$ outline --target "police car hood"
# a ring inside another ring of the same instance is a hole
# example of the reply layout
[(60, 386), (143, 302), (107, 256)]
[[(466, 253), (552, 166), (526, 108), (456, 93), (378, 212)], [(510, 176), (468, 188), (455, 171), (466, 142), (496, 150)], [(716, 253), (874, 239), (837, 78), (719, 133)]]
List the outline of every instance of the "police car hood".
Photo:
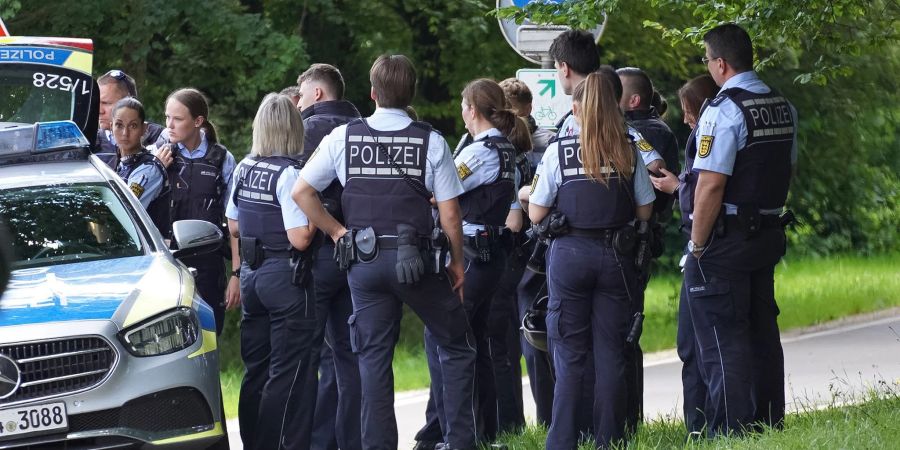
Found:
[(183, 283), (183, 278), (190, 278), (189, 274), (164, 255), (150, 255), (13, 270), (8, 288), (0, 300), (0, 326), (28, 325), (55, 322), (87, 320), (111, 320), (122, 328), (182, 304), (182, 298), (186, 293), (188, 300), (193, 298), (193, 279)]

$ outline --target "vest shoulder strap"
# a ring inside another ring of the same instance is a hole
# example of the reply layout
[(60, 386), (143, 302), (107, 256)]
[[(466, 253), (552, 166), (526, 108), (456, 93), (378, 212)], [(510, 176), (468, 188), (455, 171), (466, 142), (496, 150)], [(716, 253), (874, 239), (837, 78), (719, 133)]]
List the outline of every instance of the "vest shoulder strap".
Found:
[(204, 158), (207, 163), (221, 170), (222, 169), (227, 152), (227, 150), (223, 145), (216, 143), (210, 146)]

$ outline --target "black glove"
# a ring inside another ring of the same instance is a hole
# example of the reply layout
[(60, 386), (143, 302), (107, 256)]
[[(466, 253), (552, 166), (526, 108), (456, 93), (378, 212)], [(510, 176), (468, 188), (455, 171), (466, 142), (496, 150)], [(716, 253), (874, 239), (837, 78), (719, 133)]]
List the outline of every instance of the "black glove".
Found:
[(533, 227), (538, 236), (545, 239), (555, 238), (566, 234), (569, 230), (569, 226), (565, 215), (557, 210), (554, 210), (538, 223), (533, 225)]
[(339, 270), (346, 271), (355, 259), (355, 249), (353, 235), (352, 231), (348, 230), (336, 243), (334, 253), (334, 258), (337, 263)]
[(397, 224), (398, 240), (398, 248), (396, 268), (398, 282), (402, 284), (416, 284), (425, 272), (424, 264), (418, 244), (418, 237), (415, 229), (411, 226), (403, 224)]
[(649, 223), (645, 221), (640, 221), (636, 223), (637, 239), (637, 249), (635, 253), (635, 265), (638, 272), (642, 275), (646, 275), (648, 270), (651, 257), (650, 248), (651, 233)]

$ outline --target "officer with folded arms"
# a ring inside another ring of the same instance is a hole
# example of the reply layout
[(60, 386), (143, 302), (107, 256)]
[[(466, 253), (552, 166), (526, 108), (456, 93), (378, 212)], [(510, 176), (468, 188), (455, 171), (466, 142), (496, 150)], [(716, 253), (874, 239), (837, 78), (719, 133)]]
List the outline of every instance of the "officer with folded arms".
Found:
[(317, 326), (309, 247), (315, 234), (307, 219), (290, 197), (291, 188), (298, 176), (303, 145), (302, 122), (298, 111), (288, 96), (273, 93), (266, 96), (259, 108), (253, 124), (253, 142), (251, 152), (235, 169), (232, 195), (226, 211), (232, 236), (240, 238), (240, 265), (236, 273), (240, 280), (242, 307), (241, 334), (241, 354), (246, 370), (241, 387), (239, 406), (240, 431), (245, 448), (262, 450), (277, 449), (309, 449), (316, 397), (303, 390), (304, 381), (317, 369), (311, 362), (311, 355), (320, 351), (313, 339)]
[(626, 434), (626, 350), (636, 278), (634, 258), (635, 238), (634, 220), (649, 220), (654, 198), (652, 187), (637, 150), (628, 139), (611, 77), (592, 72), (573, 91), (573, 106), (581, 134), (561, 139), (548, 148), (536, 174), (529, 200), (529, 216), (551, 240), (547, 263), (549, 301), (546, 322), (557, 377), (553, 405), (553, 416), (546, 442), (547, 449), (575, 449), (578, 443), (578, 405), (588, 373), (593, 368), (593, 431), (598, 445), (605, 448), (623, 440)]
[[(293, 191), (293, 198), (314, 223), (336, 242), (336, 261), (347, 270), (354, 310), (349, 320), (352, 346), (358, 356), (362, 388), (362, 444), (365, 449), (397, 449), (398, 441), (393, 389), (392, 356), (398, 338), (402, 303), (406, 303), (425, 322), (427, 338), (436, 342), (440, 365), (428, 364), (433, 379), (443, 379), (440, 401), (443, 412), (441, 425), (448, 448), (475, 448), (476, 438), (473, 396), (475, 353), (466, 314), (462, 304), (464, 280), (461, 217), (457, 197), (463, 193), (446, 141), (426, 123), (414, 122), (405, 111), (415, 94), (416, 72), (410, 60), (402, 55), (385, 55), (376, 59), (370, 71), (371, 95), (377, 106), (373, 115), (338, 127), (323, 140), (302, 171)], [(345, 186), (341, 197), (345, 223), (338, 222), (323, 206), (316, 192), (325, 190), (335, 178)], [(436, 228), (432, 214), (432, 197), (437, 206), (440, 228)], [(444, 266), (449, 249), (449, 265)]]
[(697, 125), (697, 150), (693, 168), (698, 174), (693, 199), (691, 236), (685, 268), (685, 285), (705, 383), (708, 389), (709, 406), (705, 412), (710, 436), (744, 433), (749, 427), (765, 425), (777, 428), (783, 426), (785, 406), (784, 387), (784, 359), (777, 322), (779, 311), (774, 294), (774, 270), (787, 248), (783, 226), (792, 220), (789, 212), (782, 217), (796, 155), (796, 112), (788, 101), (761, 81), (753, 70), (753, 47), (748, 33), (734, 23), (713, 28), (704, 35), (706, 64), (711, 76), (722, 89), (703, 111)]

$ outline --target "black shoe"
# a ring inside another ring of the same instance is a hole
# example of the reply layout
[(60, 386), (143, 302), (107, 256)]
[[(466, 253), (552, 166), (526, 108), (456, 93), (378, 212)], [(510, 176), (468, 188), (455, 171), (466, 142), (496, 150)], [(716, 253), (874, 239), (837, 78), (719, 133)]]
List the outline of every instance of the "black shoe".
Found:
[(437, 450), (438, 445), (442, 445), (444, 444), (434, 441), (417, 441), (415, 447), (414, 445), (413, 450)]

